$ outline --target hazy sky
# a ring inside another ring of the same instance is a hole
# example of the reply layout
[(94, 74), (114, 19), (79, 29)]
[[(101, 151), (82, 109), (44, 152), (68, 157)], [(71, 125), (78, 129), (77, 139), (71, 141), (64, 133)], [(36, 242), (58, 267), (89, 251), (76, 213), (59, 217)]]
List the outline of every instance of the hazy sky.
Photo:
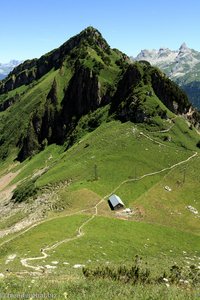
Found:
[(191, 48), (200, 51), (200, 0), (130, 0), (58, 0), (2, 0), (1, 5), (0, 20), (1, 24), (0, 29), (0, 62), (7, 62), (11, 59), (19, 59), (23, 60), (35, 57), (39, 57), (49, 51), (59, 46), (72, 36), (78, 33), (86, 27), (91, 25), (100, 31), (111, 47), (119, 49), (129, 55), (136, 56), (141, 49), (150, 49), (164, 47), (168, 47), (175, 50), (184, 42)]

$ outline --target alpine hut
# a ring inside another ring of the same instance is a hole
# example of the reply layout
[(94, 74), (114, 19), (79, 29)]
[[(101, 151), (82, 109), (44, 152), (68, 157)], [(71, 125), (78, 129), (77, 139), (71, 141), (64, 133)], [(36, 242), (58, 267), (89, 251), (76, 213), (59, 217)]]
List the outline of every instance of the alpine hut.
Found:
[(125, 206), (121, 199), (120, 198), (120, 197), (114, 194), (110, 196), (108, 200), (108, 203), (111, 209), (112, 210), (116, 210), (124, 207)]

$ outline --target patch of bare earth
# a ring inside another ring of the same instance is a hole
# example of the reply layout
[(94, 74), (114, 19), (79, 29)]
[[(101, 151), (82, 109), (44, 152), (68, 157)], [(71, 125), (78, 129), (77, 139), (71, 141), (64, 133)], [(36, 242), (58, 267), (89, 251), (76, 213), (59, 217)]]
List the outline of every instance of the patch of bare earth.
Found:
[(10, 212), (10, 208), (8, 208), (8, 205), (12, 196), (13, 191), (16, 187), (16, 185), (10, 185), (11, 181), (18, 175), (19, 171), (14, 173), (12, 172), (10, 172), (0, 177), (0, 202), (1, 220), (5, 215), (6, 217), (8, 216), (8, 212)]
[[(0, 178), (0, 201), (1, 221), (4, 221), (3, 222), (15, 215), (16, 213), (20, 212), (25, 209), (26, 210), (27, 210), (24, 206), (23, 204), (15, 205), (11, 200), (13, 193), (13, 192), (17, 185), (16, 184), (12, 185), (10, 185), (10, 184), (15, 177), (19, 174), (19, 170), (18, 172), (10, 172), (4, 175)], [(29, 220), (26, 217), (25, 219), (15, 224), (9, 228), (4, 229), (0, 231), (0, 238), (1, 238), (11, 233), (19, 231), (25, 227), (30, 225), (33, 221), (31, 217)]]
[(14, 191), (15, 186), (10, 186), (10, 195), (7, 189), (7, 197), (2, 201), (0, 200), (1, 221), (6, 221), (6, 219), (10, 218), (19, 212), (23, 214), (25, 217), (17, 222), (13, 225), (4, 229), (0, 230), (0, 238), (1, 238), (10, 234), (19, 232), (24, 230), (28, 230), (29, 228), (38, 224), (48, 216), (48, 212), (54, 208), (55, 204), (58, 200), (58, 196), (57, 194), (60, 189), (69, 184), (67, 181), (59, 185), (54, 188), (45, 189), (42, 194), (39, 195), (35, 198), (30, 198), (27, 202), (15, 203), (11, 201), (12, 193), (13, 189)]
[(0, 176), (0, 202), (2, 199), (9, 198), (11, 195), (13, 190), (15, 189), (16, 185), (9, 186), (9, 185), (13, 179), (17, 176), (19, 172), (14, 172), (16, 173), (10, 172), (8, 173), (7, 174), (2, 176), (1, 178)]
[(26, 217), (10, 227), (2, 230), (0, 230), (0, 238), (1, 238), (9, 234), (18, 232), (27, 228), (43, 219), (47, 213), (51, 208), (50, 209), (51, 197), (52, 197), (51, 193), (47, 194), (43, 194), (39, 196), (35, 199), (33, 201), (33, 199), (27, 202), (17, 204), (9, 200), (8, 199), (6, 203), (0, 203), (0, 205), (1, 215), (4, 220), (7, 218), (12, 216), (19, 212), (23, 213)]

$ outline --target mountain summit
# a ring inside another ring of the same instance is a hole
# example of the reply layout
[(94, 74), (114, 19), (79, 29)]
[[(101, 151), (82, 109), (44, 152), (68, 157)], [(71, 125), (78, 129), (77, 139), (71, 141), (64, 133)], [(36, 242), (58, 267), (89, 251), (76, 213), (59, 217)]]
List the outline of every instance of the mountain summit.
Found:
[(47, 73), (53, 68), (59, 68), (62, 64), (68, 54), (74, 50), (75, 51), (76, 47), (83, 48), (88, 46), (86, 45), (94, 45), (103, 51), (108, 52), (110, 47), (107, 43), (103, 38), (100, 32), (96, 29), (92, 27), (88, 27), (82, 31), (78, 34), (71, 38), (61, 46), (59, 48), (52, 51), (44, 55), (38, 59), (27, 60), (23, 63), (18, 66), (9, 74), (9, 78), (5, 79), (0, 85), (0, 93), (7, 92), (24, 84), (30, 84), (33, 80), (37, 80)]
[(186, 52), (190, 52), (192, 50), (188, 48), (185, 42), (183, 43), (182, 44), (179, 49), (179, 52), (183, 52), (182, 53)]

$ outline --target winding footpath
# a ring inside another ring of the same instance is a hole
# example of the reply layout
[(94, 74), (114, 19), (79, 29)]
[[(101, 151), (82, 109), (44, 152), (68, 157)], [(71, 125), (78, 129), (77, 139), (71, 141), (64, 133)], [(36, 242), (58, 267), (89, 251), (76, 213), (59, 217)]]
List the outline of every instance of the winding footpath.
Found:
[[(82, 230), (84, 226), (91, 222), (98, 213), (98, 206), (104, 201), (107, 196), (106, 196), (100, 200), (93, 208), (95, 211), (93, 215), (87, 220), (83, 223), (81, 225), (77, 230), (77, 235), (71, 238), (67, 238), (56, 243), (43, 249), (41, 249), (42, 256), (36, 257), (26, 258), (22, 258), (20, 261), (23, 267), (34, 269), (32, 270), (41, 272), (40, 271), (44, 270), (44, 267), (42, 266), (34, 266), (28, 263), (28, 262), (37, 260), (41, 260), (46, 258), (50, 255), (47, 254), (47, 252), (52, 250), (56, 248), (61, 245), (61, 244), (70, 242), (75, 240), (83, 236), (84, 234), (83, 230)], [(92, 209), (87, 209), (90, 210)], [(86, 211), (88, 210), (83, 210)], [(71, 214), (74, 215), (76, 214)]]

